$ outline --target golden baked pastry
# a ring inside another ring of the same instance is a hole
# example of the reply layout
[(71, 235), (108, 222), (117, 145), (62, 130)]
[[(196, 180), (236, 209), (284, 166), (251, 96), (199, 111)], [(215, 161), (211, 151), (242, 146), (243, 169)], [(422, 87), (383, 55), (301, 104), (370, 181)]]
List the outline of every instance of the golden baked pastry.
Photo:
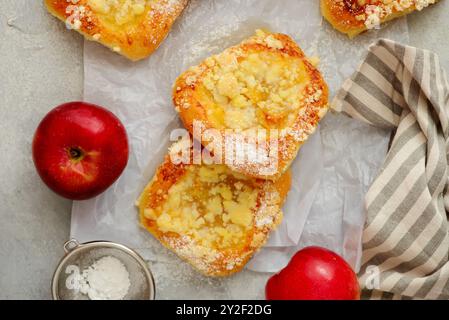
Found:
[(383, 23), (403, 16), (417, 10), (419, 11), (428, 6), (437, 2), (439, 0), (320, 0), (322, 14), (326, 20), (328, 20), (333, 27), (339, 31), (346, 34), (352, 38), (367, 30), (377, 28)]
[[(269, 33), (258, 30), (254, 36), (220, 54), (208, 58), (197, 66), (192, 67), (179, 77), (174, 86), (174, 104), (186, 128), (198, 139), (195, 128), (195, 124), (202, 128), (202, 132), (213, 130), (220, 133), (223, 142), (220, 151), (223, 156), (223, 162), (235, 171), (257, 178), (275, 180), (287, 170), (302, 145), (317, 127), (318, 123), (328, 110), (328, 88), (321, 75), (315, 66), (315, 60), (307, 58), (295, 42), (288, 35)], [(229, 159), (230, 150), (226, 150), (225, 145), (229, 142), (234, 145), (236, 150), (249, 150), (244, 157)], [(206, 147), (208, 142), (204, 135), (200, 138)], [(256, 157), (256, 149), (262, 157)]]
[(81, 33), (89, 40), (100, 42), (114, 51), (134, 61), (147, 57), (154, 52), (165, 38), (170, 30), (172, 25), (188, 3), (188, 0), (44, 0), (50, 13), (66, 23), (68, 27)]
[[(234, 172), (224, 165), (203, 165), (175, 164), (168, 155), (164, 162), (159, 168), (155, 176), (142, 193), (138, 201), (141, 224), (164, 245), (205, 275), (218, 277), (227, 276), (240, 271), (252, 256), (266, 241), (270, 232), (278, 226), (282, 219), (281, 207), (290, 188), (291, 178), (289, 171), (276, 182), (250, 178)], [(177, 149), (175, 145), (171, 150)]]

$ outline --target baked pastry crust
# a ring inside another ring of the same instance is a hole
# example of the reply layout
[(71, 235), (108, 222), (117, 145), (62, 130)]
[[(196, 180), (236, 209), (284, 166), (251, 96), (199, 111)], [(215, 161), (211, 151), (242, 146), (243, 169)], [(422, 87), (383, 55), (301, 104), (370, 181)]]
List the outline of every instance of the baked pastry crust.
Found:
[[(259, 248), (264, 245), (271, 231), (277, 227), (283, 218), (281, 208), (290, 188), (291, 176), (289, 171), (276, 182), (250, 178), (234, 172), (224, 165), (212, 165), (174, 164), (168, 154), (151, 182), (146, 186), (137, 203), (139, 208), (141, 224), (165, 246), (206, 276), (221, 277), (228, 276), (240, 271)], [(171, 150), (177, 149), (175, 145)]]
[[(207, 59), (198, 65), (190, 68), (179, 77), (174, 85), (174, 104), (186, 128), (196, 137), (195, 124), (201, 123), (202, 133), (211, 130), (219, 131), (223, 142), (220, 152), (224, 163), (236, 171), (256, 178), (276, 180), (287, 170), (297, 154), (301, 146), (315, 130), (320, 120), (328, 111), (328, 88), (320, 73), (315, 66), (315, 60), (307, 58), (297, 44), (287, 35), (270, 33), (258, 30), (255, 35), (236, 46), (229, 48), (222, 53)], [(230, 141), (235, 144), (236, 150), (247, 148), (260, 151), (267, 156), (252, 160), (250, 152), (246, 156), (247, 161), (229, 161), (229, 151), (223, 147)], [(260, 133), (262, 131), (266, 132), (266, 138), (261, 142), (258, 135), (254, 139), (254, 132)], [(203, 136), (202, 143), (209, 148)]]
[(176, 19), (180, 15), (187, 4), (189, 0), (44, 0), (50, 13), (66, 23), (68, 27), (75, 30), (84, 35), (86, 39), (98, 42), (131, 60), (136, 61), (147, 57), (155, 51), (167, 35)]
[(379, 28), (380, 24), (404, 16), (417, 10), (419, 11), (428, 6), (437, 2), (439, 0), (348, 0), (320, 0), (322, 14), (327, 21), (337, 30), (348, 35), (351, 39), (363, 32), (370, 29)]

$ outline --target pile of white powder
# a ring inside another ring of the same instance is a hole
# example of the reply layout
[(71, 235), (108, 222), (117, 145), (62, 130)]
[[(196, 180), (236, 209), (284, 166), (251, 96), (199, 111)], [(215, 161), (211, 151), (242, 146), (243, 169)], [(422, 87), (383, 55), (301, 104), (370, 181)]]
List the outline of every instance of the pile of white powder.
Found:
[(80, 274), (76, 269), (72, 269), (74, 272), (67, 280), (66, 284), (68, 289), (74, 289), (88, 296), (92, 300), (121, 300), (127, 295), (130, 285), (129, 273), (124, 264), (116, 258), (109, 256), (105, 256), (94, 263)]

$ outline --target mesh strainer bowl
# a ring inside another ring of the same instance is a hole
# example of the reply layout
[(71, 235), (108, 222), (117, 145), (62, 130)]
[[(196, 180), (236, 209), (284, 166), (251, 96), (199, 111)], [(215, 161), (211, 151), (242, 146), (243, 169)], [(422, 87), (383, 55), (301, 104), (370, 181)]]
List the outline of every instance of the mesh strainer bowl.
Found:
[(76, 240), (72, 239), (64, 244), (65, 255), (60, 262), (54, 274), (52, 282), (52, 295), (54, 300), (88, 300), (88, 297), (76, 290), (70, 289), (70, 280), (74, 273), (78, 271), (81, 272), (103, 257), (110, 256), (117, 258), (124, 264), (128, 271), (131, 285), (129, 291), (124, 300), (154, 300), (155, 296), (155, 287), (153, 277), (145, 261), (133, 250), (125, 246), (116, 243), (103, 241), (92, 242), (81, 244)]

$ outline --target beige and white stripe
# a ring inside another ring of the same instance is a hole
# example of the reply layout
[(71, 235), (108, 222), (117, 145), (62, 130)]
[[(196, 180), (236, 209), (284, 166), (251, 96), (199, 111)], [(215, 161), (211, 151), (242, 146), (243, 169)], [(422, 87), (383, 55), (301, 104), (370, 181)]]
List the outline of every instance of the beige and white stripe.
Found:
[(367, 218), (363, 238), (363, 255), (360, 279), (365, 298), (380, 299), (449, 299), (449, 233), (447, 215), (449, 208), (449, 86), (446, 76), (439, 63), (439, 59), (434, 53), (382, 39), (370, 47), (367, 58), (352, 77), (345, 82), (332, 104), (333, 109), (376, 126), (396, 130), (389, 153), (379, 175), (366, 195)]

